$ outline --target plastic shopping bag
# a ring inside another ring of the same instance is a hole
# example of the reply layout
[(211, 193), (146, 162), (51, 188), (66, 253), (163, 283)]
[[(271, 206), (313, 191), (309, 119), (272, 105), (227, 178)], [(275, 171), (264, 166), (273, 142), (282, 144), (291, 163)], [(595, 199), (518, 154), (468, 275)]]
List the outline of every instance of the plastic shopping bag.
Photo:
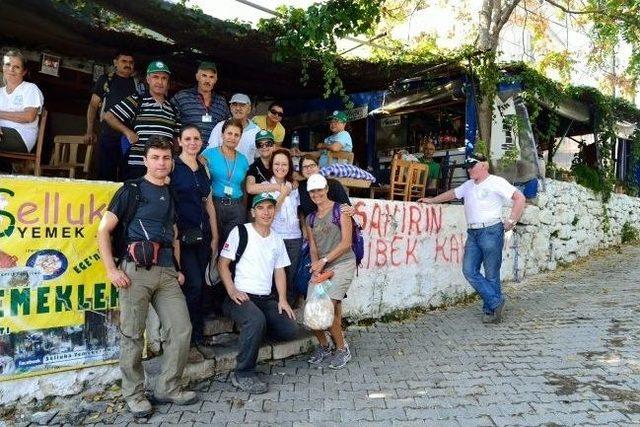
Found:
[(312, 330), (326, 330), (332, 325), (334, 318), (334, 307), (332, 302), (325, 289), (333, 285), (328, 278), (319, 283), (309, 282), (311, 290), (306, 303), (304, 311), (304, 325)]

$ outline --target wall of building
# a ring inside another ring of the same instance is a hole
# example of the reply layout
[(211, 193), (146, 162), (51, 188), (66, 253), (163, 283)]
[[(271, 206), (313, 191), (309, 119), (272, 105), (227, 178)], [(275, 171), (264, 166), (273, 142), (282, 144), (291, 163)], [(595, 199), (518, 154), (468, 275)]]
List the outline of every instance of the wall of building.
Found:
[[(438, 205), (434, 206), (378, 200), (356, 199), (355, 206), (358, 214), (363, 221), (366, 250), (364, 261), (345, 301), (345, 315), (352, 320), (377, 318), (393, 311), (419, 306), (438, 306), (450, 303), (472, 291), (460, 271), (466, 236), (463, 205)], [(502, 277), (504, 281), (519, 281), (524, 277), (555, 269), (560, 265), (588, 255), (591, 251), (620, 243), (622, 226), (627, 222), (637, 227), (640, 222), (640, 199), (614, 194), (606, 206), (609, 223), (609, 232), (604, 231), (605, 216), (604, 208), (599, 196), (587, 189), (574, 183), (547, 180), (546, 192), (540, 194), (536, 205), (528, 205), (516, 231), (507, 233), (503, 250)]]

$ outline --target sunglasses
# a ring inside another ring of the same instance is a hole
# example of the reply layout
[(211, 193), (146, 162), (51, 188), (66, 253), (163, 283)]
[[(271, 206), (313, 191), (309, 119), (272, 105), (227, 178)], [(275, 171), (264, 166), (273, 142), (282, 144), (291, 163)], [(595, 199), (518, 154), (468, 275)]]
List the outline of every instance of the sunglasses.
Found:
[(273, 110), (269, 110), (271, 114), (281, 117), (283, 117), (283, 115), (284, 113), (280, 111)]
[(274, 142), (269, 141), (267, 142), (261, 142), (256, 144), (257, 148), (265, 148), (272, 147), (274, 144)]

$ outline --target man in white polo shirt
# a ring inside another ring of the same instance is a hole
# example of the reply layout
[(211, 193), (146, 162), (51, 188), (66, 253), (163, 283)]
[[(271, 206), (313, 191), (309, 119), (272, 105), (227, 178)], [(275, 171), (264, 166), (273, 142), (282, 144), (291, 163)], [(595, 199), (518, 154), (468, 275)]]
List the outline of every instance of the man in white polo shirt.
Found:
[[(250, 164), (253, 162), (257, 154), (257, 150), (255, 144), (255, 136), (260, 131), (260, 127), (253, 122), (249, 118), (252, 109), (250, 97), (245, 94), (237, 93), (232, 96), (229, 104), (232, 117), (242, 121), (243, 125), (243, 130), (240, 142), (236, 150), (244, 155)], [(222, 130), (224, 120), (216, 124), (212, 131), (208, 140), (208, 147), (217, 147), (222, 145)]]
[[(240, 346), (236, 361), (236, 366), (231, 378), (233, 385), (248, 393), (258, 394), (267, 392), (267, 385), (258, 378), (255, 370), (259, 349), (265, 333), (275, 340), (286, 341), (295, 338), (299, 329), (295, 321), (295, 316), (286, 299), (286, 279), (284, 267), (290, 264), (284, 242), (271, 228), (275, 215), (276, 200), (270, 193), (261, 193), (254, 196), (251, 212), (254, 222), (238, 226), (232, 229), (221, 251), (218, 264), (220, 276), (228, 294), (223, 305), (224, 314), (232, 318), (240, 330), (239, 342)], [(272, 282), (275, 274), (277, 297), (272, 292)], [(232, 276), (231, 261), (235, 261), (235, 277)]]
[[(502, 177), (489, 174), (489, 163), (483, 154), (475, 154), (465, 161), (464, 167), (468, 170), (470, 179), (458, 187), (432, 198), (422, 198), (418, 202), (429, 203), (441, 203), (457, 199), (463, 199), (466, 219), (468, 224), (467, 238), (463, 260), (463, 274), (483, 300), (484, 323), (501, 323), (506, 300), (502, 294), (500, 278), (500, 269), (502, 261), (502, 250), (504, 242), (504, 232), (513, 229), (523, 212), (525, 201), (524, 195)], [(509, 199), (514, 202), (508, 220), (502, 221), (502, 207)], [(480, 265), (484, 266), (484, 277), (480, 272)]]

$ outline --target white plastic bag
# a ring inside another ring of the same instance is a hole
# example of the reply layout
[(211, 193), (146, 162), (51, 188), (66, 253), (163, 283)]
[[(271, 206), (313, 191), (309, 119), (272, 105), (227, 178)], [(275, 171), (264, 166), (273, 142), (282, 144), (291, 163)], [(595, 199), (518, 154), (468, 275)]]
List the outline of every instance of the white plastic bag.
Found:
[(334, 318), (334, 309), (333, 304), (325, 289), (333, 284), (328, 279), (322, 282), (317, 284), (310, 282), (309, 285), (312, 289), (306, 303), (304, 311), (304, 325), (312, 330), (326, 330), (332, 325)]

